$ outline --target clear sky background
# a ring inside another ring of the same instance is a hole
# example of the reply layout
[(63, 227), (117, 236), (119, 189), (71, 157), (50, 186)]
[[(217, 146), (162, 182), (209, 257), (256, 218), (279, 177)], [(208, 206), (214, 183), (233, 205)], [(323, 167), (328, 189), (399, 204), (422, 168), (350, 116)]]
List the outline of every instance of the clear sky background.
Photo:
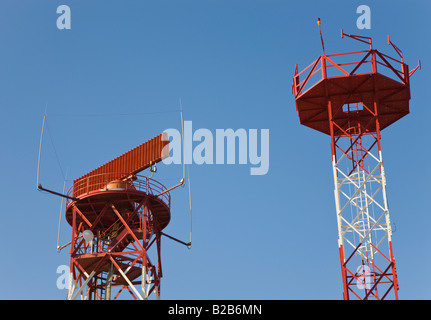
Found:
[[(405, 60), (412, 69), (421, 58), (423, 68), (411, 78), (412, 96), (409, 115), (383, 131), (382, 145), (391, 218), (394, 225), (393, 244), (399, 279), (401, 299), (431, 299), (431, 281), (427, 274), (431, 267), (429, 191), (431, 150), (428, 132), (431, 116), (428, 100), (430, 80), (429, 1), (253, 1), (213, 1), (75, 0), (47, 1), (1, 0), (0, 5), (0, 148), (1, 152), (0, 215), (1, 220), (0, 299), (66, 299), (67, 291), (57, 289), (57, 267), (69, 264), (68, 248), (57, 254), (56, 247), (61, 198), (36, 190), (36, 171), (43, 114), (47, 105), (47, 125), (43, 143), (40, 182), (44, 187), (61, 191), (67, 169), (68, 187), (74, 179), (169, 128), (180, 128), (179, 98), (183, 106), (185, 120), (193, 121), (193, 129), (270, 129), (270, 165), (268, 175), (250, 176), (250, 165), (191, 165), (193, 216), (193, 241), (191, 250), (164, 237), (162, 244), (163, 277), (161, 294), (163, 299), (342, 299), (342, 283), (339, 260), (329, 137), (299, 124), (291, 88), (295, 63), (304, 68), (320, 55), (321, 47), (316, 20), (321, 18), (327, 54), (366, 49), (366, 45), (339, 36), (341, 27), (347, 33), (373, 37), (374, 48), (393, 56), (397, 55), (387, 43), (387, 34), (404, 53)], [(172, 191), (172, 220), (166, 232), (187, 242), (190, 230), (187, 187)], [(159, 164), (155, 178), (168, 186), (176, 184), (182, 176), (181, 166)], [(71, 7), (71, 30), (56, 29), (57, 7), (63, 3)], [(358, 30), (356, 9), (361, 3), (371, 7), (371, 30)], [(70, 241), (71, 227), (65, 222), (63, 209), (60, 244)]]

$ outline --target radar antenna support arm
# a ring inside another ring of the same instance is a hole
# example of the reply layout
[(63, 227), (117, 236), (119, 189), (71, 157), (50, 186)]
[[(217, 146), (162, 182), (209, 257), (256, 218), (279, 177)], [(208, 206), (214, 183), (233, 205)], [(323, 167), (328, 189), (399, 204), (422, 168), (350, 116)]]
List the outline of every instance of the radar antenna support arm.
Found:
[(349, 37), (353, 39), (370, 45), (370, 50), (372, 50), (372, 39), (369, 37), (354, 35), (347, 34), (343, 32), (343, 29), (341, 29), (341, 38), (344, 38), (344, 36)]
[(51, 190), (43, 188), (41, 184), (38, 184), (37, 189), (40, 190), (48, 192), (52, 194), (57, 195), (62, 197), (67, 198), (74, 201), (76, 201), (79, 199), (65, 195)]
[(155, 197), (158, 197), (164, 194), (165, 193), (170, 191), (184, 184), (185, 181), (183, 177), (180, 182), (181, 183), (179, 183), (176, 185), (159, 193), (160, 194), (155, 195)]
[(421, 62), (422, 61), (418, 60), (418, 64), (414, 69), (409, 72), (409, 77), (411, 77), (418, 69), (421, 70)]
[(187, 243), (184, 242), (178, 239), (166, 234), (162, 232), (161, 233), (161, 234), (171, 239), (172, 240), (173, 240), (182, 244), (189, 247), (191, 244), (191, 242)]

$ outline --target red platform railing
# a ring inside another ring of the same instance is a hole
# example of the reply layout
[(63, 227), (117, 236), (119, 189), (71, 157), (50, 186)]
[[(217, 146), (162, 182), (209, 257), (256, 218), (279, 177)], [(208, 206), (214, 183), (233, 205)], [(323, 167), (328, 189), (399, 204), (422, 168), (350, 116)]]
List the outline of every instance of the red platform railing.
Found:
[[(119, 176), (119, 173), (104, 173), (93, 176), (89, 176), (72, 185), (68, 191), (67, 196), (73, 199), (73, 195), (77, 194), (81, 197), (94, 192), (109, 191), (125, 191), (129, 190), (145, 192), (158, 198), (161, 200), (170, 208), (171, 198), (169, 191), (164, 185), (157, 181), (141, 175), (132, 175), (130, 179), (118, 180), (115, 178)], [(68, 198), (66, 206), (72, 201)]]
[[(300, 72), (298, 72), (298, 67), (296, 64), (295, 73), (293, 78), (292, 91), (296, 98), (320, 80), (333, 77), (359, 75), (366, 74), (380, 73), (401, 82), (405, 85), (409, 85), (409, 78), (413, 72), (409, 72), (408, 65), (401, 61), (393, 58), (374, 49), (368, 50), (328, 55), (322, 55)], [(341, 61), (343, 57), (353, 60), (353, 56), (359, 56), (359, 60), (353, 62), (349, 61), (345, 62)], [(301, 82), (299, 78), (301, 75), (306, 76)], [(384, 69), (380, 68), (378, 71), (378, 66), (384, 67)], [(395, 67), (394, 64), (399, 64), (399, 67)], [(362, 69), (367, 68), (369, 69), (366, 71)], [(316, 80), (317, 76), (320, 79)]]

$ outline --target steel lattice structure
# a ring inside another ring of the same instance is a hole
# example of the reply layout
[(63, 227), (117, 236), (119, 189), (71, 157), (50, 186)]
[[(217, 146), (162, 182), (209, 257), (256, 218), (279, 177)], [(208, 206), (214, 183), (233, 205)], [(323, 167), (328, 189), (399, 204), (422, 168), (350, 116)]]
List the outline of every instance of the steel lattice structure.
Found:
[[(301, 124), (329, 135), (331, 139), (331, 152), (334, 183), (335, 206), (338, 229), (338, 244), (342, 275), (344, 299), (379, 299), (391, 298), (398, 299), (398, 280), (392, 244), (392, 234), (386, 189), (386, 181), (381, 148), (381, 130), (398, 120), (409, 113), (410, 87), (410, 77), (420, 66), (411, 71), (404, 62), (402, 52), (388, 39), (389, 44), (396, 50), (401, 60), (392, 58), (372, 48), (372, 38), (344, 34), (342, 30), (342, 35), (369, 44), (370, 50), (326, 55), (322, 38), (323, 54), (300, 73), (296, 65), (292, 88)], [(301, 82), (299, 77), (306, 77)]]
[(70, 269), (68, 299), (77, 299), (104, 300), (117, 299), (122, 292), (129, 292), (134, 299), (147, 300), (153, 292), (156, 299), (160, 299), (160, 289), (162, 274), (161, 251), (161, 236), (163, 235), (187, 245), (189, 245), (163, 233), (163, 229), (169, 224), (171, 216), (171, 200), (170, 191), (184, 183), (184, 179), (177, 185), (168, 189), (157, 181), (137, 174), (138, 173), (167, 157), (169, 139), (161, 134), (75, 180), (67, 194), (66, 219), (72, 227), (72, 238), (70, 244)]
[[(384, 299), (391, 290), (394, 294), (394, 298), (398, 298), (398, 285), (391, 238), (392, 234), (386, 192), (386, 183), (380, 145), (380, 132), (368, 132), (367, 128), (358, 127), (352, 127), (351, 132), (347, 132), (342, 136), (331, 136), (333, 149), (333, 169), (335, 189), (335, 203), (337, 215), (338, 231), (338, 241), (342, 270), (344, 290), (344, 298), (348, 299), (350, 293), (361, 299), (367, 299), (373, 297), (377, 299)], [(335, 122), (331, 120), (331, 127), (336, 126)], [(363, 132), (354, 132), (360, 128)], [(359, 104), (355, 104), (356, 111)]]
[[(142, 176), (134, 176), (133, 180), (114, 182), (105, 174), (106, 181), (100, 189), (92, 191), (67, 204), (66, 218), (72, 227), (72, 232), (69, 286), (68, 299), (74, 300), (79, 297), (83, 299), (100, 300), (116, 299), (124, 291), (130, 293), (134, 299), (146, 299), (154, 292), (157, 300), (160, 296), (160, 283), (162, 276), (161, 251), (161, 239), (162, 231), (170, 221), (170, 195), (166, 188), (156, 181)], [(85, 233), (91, 231), (93, 236), (91, 240), (85, 239)], [(115, 295), (111, 295), (113, 288), (117, 288)], [(155, 260), (150, 259), (151, 252)]]

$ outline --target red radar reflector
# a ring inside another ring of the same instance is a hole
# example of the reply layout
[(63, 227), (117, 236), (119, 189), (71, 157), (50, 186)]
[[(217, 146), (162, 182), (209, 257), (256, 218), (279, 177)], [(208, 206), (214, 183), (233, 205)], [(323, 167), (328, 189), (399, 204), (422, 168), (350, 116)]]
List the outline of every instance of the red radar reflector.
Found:
[(168, 157), (169, 149), (164, 147), (170, 143), (166, 133), (162, 133), (146, 142), (95, 169), (75, 180), (73, 184), (73, 197), (78, 197), (82, 194), (101, 189), (102, 188), (112, 181), (125, 179), (142, 171), (154, 164)]

